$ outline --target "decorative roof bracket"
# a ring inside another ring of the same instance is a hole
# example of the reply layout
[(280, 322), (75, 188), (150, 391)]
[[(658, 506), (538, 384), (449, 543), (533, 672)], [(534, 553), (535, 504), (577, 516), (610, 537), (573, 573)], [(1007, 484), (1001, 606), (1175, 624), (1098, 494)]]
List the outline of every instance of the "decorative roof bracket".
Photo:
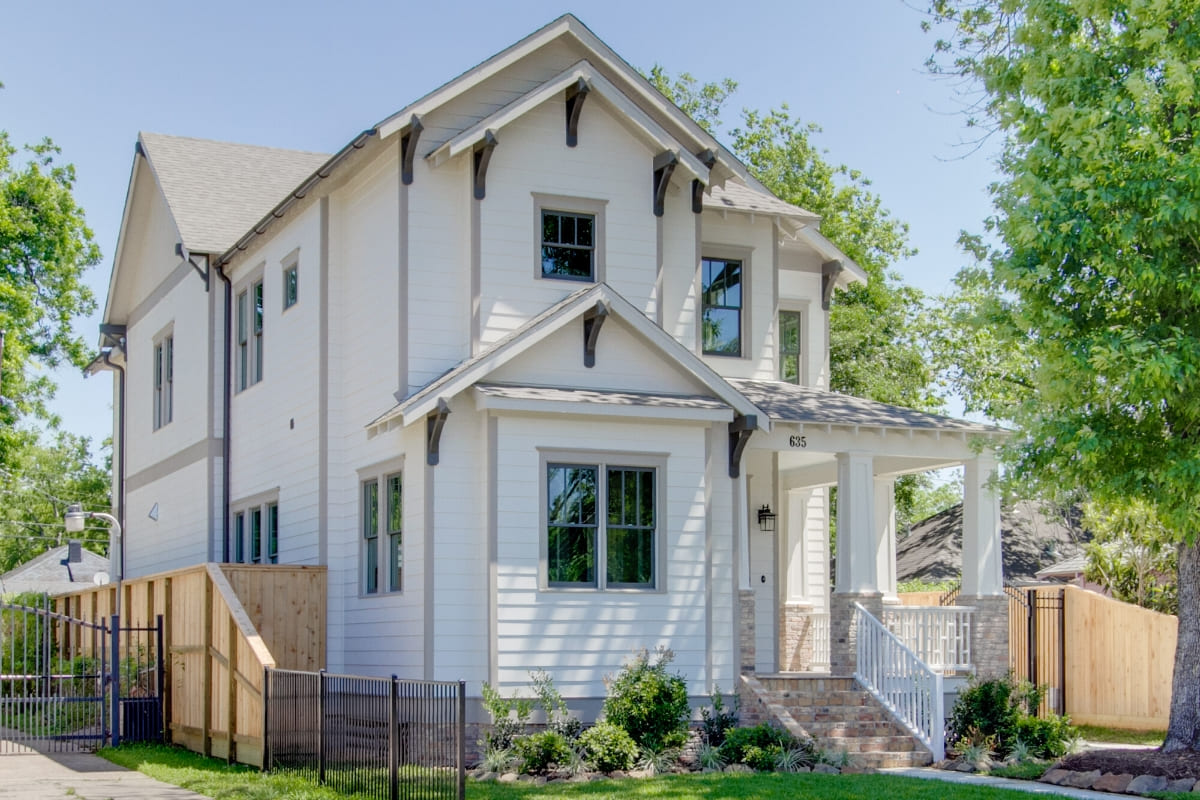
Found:
[(669, 184), (671, 176), (679, 160), (678, 155), (672, 151), (664, 151), (655, 157), (653, 164), (653, 212), (655, 216), (662, 217), (664, 213), (666, 188)]
[(737, 415), (733, 421), (729, 423), (729, 477), (738, 478), (740, 474), (740, 462), (745, 448), (751, 435), (757, 428), (757, 415)]
[(436, 410), (431, 412), (427, 416), (427, 465), (436, 466), (440, 459), (440, 440), (446, 419), (450, 412), (448, 404), (444, 399), (439, 398)]
[[(702, 213), (703, 207), (703, 194), (706, 187), (704, 183), (698, 179), (692, 179), (692, 211), (696, 214)], [(716, 163), (716, 155), (711, 149), (707, 149), (697, 154), (697, 157), (710, 171)]]
[(578, 142), (578, 128), (579, 120), (584, 103), (591, 88), (585, 79), (581, 77), (571, 86), (566, 91), (566, 143), (568, 147), (575, 147)]
[(486, 176), (489, 163), (498, 140), (494, 132), (489, 129), (485, 133), (482, 141), (473, 152), (473, 172), (474, 198), (481, 200), (486, 197)]
[(210, 285), (210, 279), (208, 261), (207, 256), (200, 256), (205, 261), (203, 266), (193, 261), (190, 251), (180, 242), (175, 245), (175, 254), (188, 263), (199, 275), (204, 282), (205, 292), (209, 291)]
[(414, 167), (417, 145), (420, 135), (423, 130), (423, 125), (419, 117), (413, 114), (407, 130), (401, 137), (401, 180), (404, 185), (411, 185), (414, 179)]
[(833, 292), (836, 287), (837, 278), (845, 268), (840, 260), (833, 260), (822, 263), (822, 298), (821, 305), (823, 310), (827, 311), (830, 309), (830, 305)]
[(594, 367), (596, 348), (601, 327), (609, 315), (609, 309), (603, 301), (597, 301), (595, 307), (587, 311), (583, 317), (583, 324), (584, 366), (588, 368)]

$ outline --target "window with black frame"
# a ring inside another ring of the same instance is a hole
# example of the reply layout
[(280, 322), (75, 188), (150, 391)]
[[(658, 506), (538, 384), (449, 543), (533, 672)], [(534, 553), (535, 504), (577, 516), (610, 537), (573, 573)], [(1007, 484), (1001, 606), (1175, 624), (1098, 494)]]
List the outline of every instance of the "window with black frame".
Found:
[(742, 260), (703, 258), (701, 280), (703, 353), (707, 355), (742, 356), (743, 268)]
[(541, 222), (542, 237), (541, 246), (542, 277), (587, 282), (595, 281), (595, 215), (549, 210), (543, 210)]

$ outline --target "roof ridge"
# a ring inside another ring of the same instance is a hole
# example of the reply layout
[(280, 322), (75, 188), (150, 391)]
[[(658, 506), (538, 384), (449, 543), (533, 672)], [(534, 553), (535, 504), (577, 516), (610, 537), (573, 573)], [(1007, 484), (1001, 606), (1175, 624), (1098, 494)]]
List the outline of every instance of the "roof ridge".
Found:
[(138, 131), (139, 138), (148, 136), (157, 138), (223, 146), (247, 148), (288, 153), (327, 157), (331, 154), (326, 152), (257, 144), (214, 139), (201, 137), (172, 134), (150, 131)]

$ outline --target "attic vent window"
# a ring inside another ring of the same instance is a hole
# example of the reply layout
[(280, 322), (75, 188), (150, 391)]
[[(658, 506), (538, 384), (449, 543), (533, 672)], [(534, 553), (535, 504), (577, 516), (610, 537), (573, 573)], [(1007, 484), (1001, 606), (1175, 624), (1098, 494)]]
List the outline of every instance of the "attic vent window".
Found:
[(595, 281), (595, 215), (543, 210), (541, 219), (542, 241), (541, 253), (542, 277), (589, 282)]

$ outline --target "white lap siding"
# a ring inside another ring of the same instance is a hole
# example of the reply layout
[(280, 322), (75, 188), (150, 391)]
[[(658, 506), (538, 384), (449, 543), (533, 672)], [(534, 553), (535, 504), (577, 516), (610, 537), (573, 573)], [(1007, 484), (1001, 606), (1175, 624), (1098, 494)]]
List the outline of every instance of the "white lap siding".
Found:
[[(603, 676), (616, 673), (635, 650), (667, 645), (676, 653), (673, 667), (687, 678), (692, 695), (708, 690), (706, 622), (705, 487), (705, 428), (701, 426), (613, 422), (582, 418), (562, 421), (511, 416), (498, 419), (497, 486), (497, 547), (498, 569), (497, 628), (497, 680), (507, 691), (528, 685), (530, 670), (547, 669), (564, 695), (572, 697), (603, 697)], [(657, 491), (665, 494), (664, 512), (657, 521), (657, 536), (665, 538), (666, 563), (658, 565), (659, 590), (643, 592), (559, 591), (538, 589), (542, 534), (539, 486), (546, 479), (538, 448), (611, 453), (596, 458), (619, 466), (622, 455), (665, 454), (665, 469), (658, 474)]]

